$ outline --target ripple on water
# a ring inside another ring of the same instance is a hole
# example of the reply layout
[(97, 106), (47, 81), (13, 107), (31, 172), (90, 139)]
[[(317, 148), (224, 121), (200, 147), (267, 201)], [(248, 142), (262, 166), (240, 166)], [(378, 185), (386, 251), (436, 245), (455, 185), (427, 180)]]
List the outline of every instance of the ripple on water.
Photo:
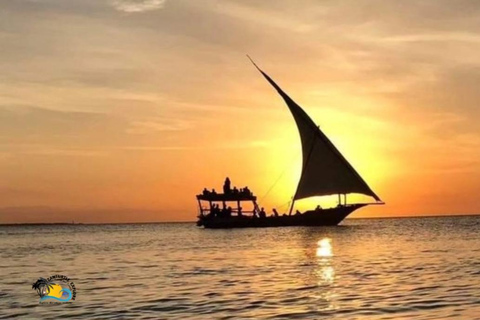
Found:
[[(41, 317), (45, 319), (71, 318), (76, 319), (212, 319), (307, 319), (442, 319), (448, 317), (474, 320), (480, 313), (478, 290), (480, 235), (476, 230), (477, 218), (452, 219), (391, 219), (346, 221), (352, 225), (341, 228), (286, 228), (255, 230), (200, 230), (189, 224), (176, 224), (109, 226), (83, 226), (72, 234), (65, 228), (58, 232), (49, 228), (17, 230), (11, 235), (0, 226), (0, 251), (2, 255), (0, 286), (0, 319)], [(31, 282), (41, 276), (48, 277), (53, 273), (63, 273), (73, 279), (78, 287), (77, 300), (68, 306), (41, 306), (35, 293), (31, 288)], [(318, 242), (327, 238), (332, 251), (318, 258)], [(46, 264), (47, 259), (59, 264)], [(70, 242), (62, 245), (65, 238)]]

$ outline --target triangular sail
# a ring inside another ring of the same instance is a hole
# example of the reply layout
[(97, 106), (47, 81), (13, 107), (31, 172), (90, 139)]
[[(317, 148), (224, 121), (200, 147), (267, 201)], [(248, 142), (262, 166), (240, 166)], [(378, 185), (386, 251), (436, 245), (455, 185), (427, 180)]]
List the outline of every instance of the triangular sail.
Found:
[(257, 68), (285, 101), (295, 120), (301, 137), (303, 157), (303, 164), (301, 177), (297, 189), (294, 200), (315, 196), (338, 194), (358, 193), (372, 196), (376, 201), (381, 201), (379, 197), (375, 194), (361, 177), (319, 128), (315, 124), (302, 108), (297, 104), (265, 73), (254, 64)]

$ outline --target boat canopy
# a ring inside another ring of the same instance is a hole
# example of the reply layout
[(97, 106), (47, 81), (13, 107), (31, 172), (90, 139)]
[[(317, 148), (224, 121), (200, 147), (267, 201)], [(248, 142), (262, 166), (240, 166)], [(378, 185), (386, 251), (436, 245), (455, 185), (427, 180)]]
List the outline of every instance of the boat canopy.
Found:
[(357, 193), (371, 196), (377, 201), (382, 201), (378, 197), (351, 165), (301, 107), (296, 103), (265, 73), (252, 61), (255, 66), (280, 95), (286, 103), (294, 118), (298, 128), (302, 145), (303, 163), (301, 176), (294, 198), (296, 200), (316, 196), (339, 194)]
[(208, 201), (256, 201), (257, 197), (253, 195), (245, 194), (222, 194), (224, 193), (216, 194), (211, 193), (209, 194), (201, 194), (197, 195), (197, 200)]

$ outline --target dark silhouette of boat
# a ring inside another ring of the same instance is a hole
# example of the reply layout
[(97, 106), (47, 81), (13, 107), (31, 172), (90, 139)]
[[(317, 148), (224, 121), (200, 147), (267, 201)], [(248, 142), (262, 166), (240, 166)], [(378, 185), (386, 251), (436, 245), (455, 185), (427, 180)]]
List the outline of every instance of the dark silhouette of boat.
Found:
[[(298, 128), (301, 140), (303, 160), (301, 176), (288, 214), (279, 214), (275, 211), (274, 215), (267, 217), (263, 209), (258, 206), (255, 196), (248, 190), (238, 190), (230, 188), (230, 179), (226, 179), (223, 193), (210, 192), (206, 188), (197, 198), (200, 210), (197, 225), (209, 228), (279, 227), (284, 226), (330, 226), (337, 225), (354, 211), (367, 205), (376, 204), (384, 204), (351, 165), (301, 107), (297, 104), (265, 73), (250, 59), (256, 68), (275, 89), (285, 102), (293, 116)], [(301, 213), (297, 210), (295, 214), (291, 214), (296, 200), (317, 196), (334, 195), (338, 194), (338, 206), (331, 208), (318, 208)], [(351, 193), (357, 193), (373, 197), (376, 202), (347, 204), (347, 195)], [(253, 209), (247, 212), (242, 210), (241, 202), (251, 202)], [(237, 206), (233, 208), (227, 205), (233, 202)], [(207, 207), (202, 206), (205, 202), (209, 203)], [(222, 203), (222, 210), (218, 205)], [(343, 195), (343, 204), (341, 195)]]

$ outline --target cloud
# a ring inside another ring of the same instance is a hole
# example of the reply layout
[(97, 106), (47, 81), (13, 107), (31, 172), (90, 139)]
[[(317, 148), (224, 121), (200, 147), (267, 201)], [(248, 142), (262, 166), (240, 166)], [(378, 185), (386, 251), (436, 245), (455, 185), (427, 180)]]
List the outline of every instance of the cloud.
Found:
[[(83, 111), (64, 111), (32, 106), (24, 106), (20, 105), (4, 106), (0, 105), (0, 144), (6, 144), (12, 147), (21, 144), (28, 143), (32, 144), (39, 143), (63, 145), (71, 146), (73, 140), (82, 138), (94, 137), (98, 141), (98, 137), (95, 133), (101, 128), (104, 132), (106, 126), (118, 128), (123, 124), (119, 121), (109, 118), (107, 114)], [(91, 142), (88, 139), (83, 142)]]
[(77, 148), (61, 147), (55, 148), (57, 147), (41, 146), (31, 146), (27, 148), (23, 146), (19, 150), (19, 155), (28, 155), (47, 156), (60, 157), (58, 156), (83, 157), (93, 157), (106, 156), (107, 154), (104, 150), (93, 150)]
[(218, 150), (241, 149), (266, 148), (279, 141), (273, 140), (268, 141), (260, 140), (249, 141), (241, 140), (231, 141), (227, 144), (204, 145), (174, 146), (126, 146), (118, 147), (117, 149), (125, 150), (130, 151), (173, 151), (196, 150)]
[(122, 12), (131, 13), (138, 13), (148, 11), (157, 10), (163, 8), (167, 0), (115, 0), (111, 3), (115, 9)]
[(167, 131), (181, 131), (189, 129), (191, 127), (191, 123), (187, 121), (175, 119), (160, 119), (157, 121), (153, 120), (145, 121), (133, 121), (127, 131), (128, 134), (145, 134), (154, 132)]

